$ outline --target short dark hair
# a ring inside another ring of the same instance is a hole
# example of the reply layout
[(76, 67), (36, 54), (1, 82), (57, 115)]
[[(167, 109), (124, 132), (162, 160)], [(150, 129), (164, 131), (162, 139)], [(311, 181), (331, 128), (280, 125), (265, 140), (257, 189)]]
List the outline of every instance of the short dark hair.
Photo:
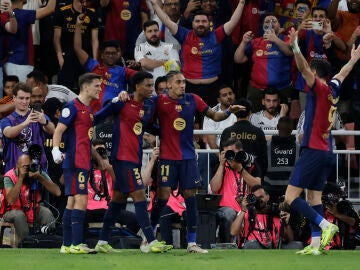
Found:
[(263, 98), (265, 98), (265, 95), (278, 95), (279, 97), (279, 92), (276, 88), (270, 87), (266, 88), (263, 92)]
[(243, 146), (240, 140), (233, 137), (229, 137), (231, 138), (226, 139), (221, 145), (220, 149), (223, 150), (225, 146), (226, 147), (231, 146), (231, 145), (235, 145), (235, 148), (239, 150), (242, 150), (243, 148)]
[(231, 86), (227, 84), (224, 83), (220, 85), (220, 88), (219, 86), (217, 93), (218, 91), (218, 97), (220, 97), (220, 92), (222, 89), (229, 88), (232, 90), (233, 90)]
[(261, 185), (253, 185), (255, 186), (251, 187), (251, 193), (253, 193), (260, 189), (264, 189), (265, 192), (268, 193), (265, 188)]
[(167, 77), (165, 76), (159, 76), (155, 81), (155, 90), (157, 89), (159, 84), (162, 82), (167, 82)]
[(173, 70), (174, 71), (170, 71), (166, 76), (167, 80), (168, 81), (172, 80), (173, 77), (178, 74), (182, 74), (182, 73), (181, 71)]
[(323, 8), (324, 7), (320, 7), (316, 6), (318, 7), (313, 7), (311, 11), (311, 15), (313, 15), (313, 12), (318, 10), (323, 11), (324, 11), (327, 18), (328, 13), (327, 9)]
[(24, 83), (22, 82), (17, 83), (14, 87), (13, 92), (14, 97), (15, 96), (17, 96), (18, 91), (22, 90), (24, 92), (32, 94), (30, 93), (32, 93), (32, 89)]
[(316, 71), (318, 77), (322, 79), (327, 79), (331, 71), (331, 64), (327, 61), (323, 59), (317, 58), (315, 58), (311, 60), (310, 65), (310, 69)]
[(10, 75), (8, 76), (4, 76), (3, 82), (3, 86), (5, 86), (5, 83), (11, 81), (9, 82), (13, 82), (18, 83), (19, 81), (19, 80), (18, 76), (14, 75)]
[(252, 104), (250, 100), (243, 98), (235, 102), (235, 104), (240, 105), (245, 107), (245, 111), (242, 111), (242, 110), (235, 113), (235, 114), (237, 118), (244, 118), (250, 115), (252, 108)]
[(192, 15), (192, 20), (190, 21), (193, 21), (195, 17), (196, 16), (200, 15), (204, 15), (205, 16), (209, 19), (209, 14), (203, 10), (201, 9), (199, 9), (195, 11)]
[(299, 4), (303, 4), (307, 5), (310, 10), (311, 8), (311, 2), (308, 0), (297, 0), (295, 3), (295, 7)]
[(33, 70), (33, 71), (27, 74), (27, 78), (33, 78), (36, 83), (40, 82), (41, 83), (46, 84), (47, 82), (47, 81), (46, 77), (44, 73), (38, 70)]
[(120, 41), (116, 40), (109, 40), (102, 42), (100, 46), (100, 51), (103, 52), (104, 52), (105, 49), (109, 47), (113, 47), (117, 49), (118, 50), (120, 50), (121, 46), (121, 45)]
[(80, 74), (78, 81), (78, 83), (81, 91), (81, 89), (83, 84), (87, 84), (91, 83), (94, 79), (98, 79), (101, 80), (101, 76), (97, 74), (93, 73), (85, 73), (81, 75)]
[(132, 90), (135, 91), (136, 89), (136, 85), (141, 83), (146, 79), (153, 79), (153, 75), (151, 73), (144, 71), (139, 71), (135, 73), (135, 74), (132, 78)]
[(102, 145), (106, 146), (106, 144), (105, 140), (99, 138), (95, 138), (97, 139), (92, 140), (92, 145), (95, 146)]
[(159, 29), (159, 25), (157, 21), (151, 20), (149, 20), (147, 21), (143, 24), (143, 28), (144, 32), (146, 31), (147, 27), (149, 27), (153, 25), (157, 25)]

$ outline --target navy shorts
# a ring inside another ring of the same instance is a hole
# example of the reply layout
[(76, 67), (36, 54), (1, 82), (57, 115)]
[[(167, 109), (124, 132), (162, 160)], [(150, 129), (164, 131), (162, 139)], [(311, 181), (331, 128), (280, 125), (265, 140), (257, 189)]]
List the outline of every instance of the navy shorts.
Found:
[(297, 161), (291, 174), (289, 184), (306, 189), (314, 190), (318, 191), (322, 191), (325, 185), (328, 178), (332, 172), (334, 167), (336, 164), (336, 156), (331, 152), (327, 151), (304, 148), (301, 152), (299, 159)]
[(160, 187), (170, 187), (173, 189), (179, 188), (180, 192), (186, 189), (193, 189), (198, 188), (202, 186), (200, 175), (196, 159), (190, 160), (160, 160), (158, 167), (158, 183)]
[(89, 178), (89, 170), (74, 168), (68, 169), (70, 168), (65, 168), (64, 170), (63, 168), (64, 180), (64, 187), (65, 195), (70, 196), (78, 194), (84, 194), (84, 195), (88, 194), (87, 186)]
[(141, 167), (137, 164), (132, 162), (115, 160), (113, 163), (113, 168), (115, 173), (116, 179), (114, 184), (113, 189), (119, 191), (123, 194), (134, 192), (134, 191), (144, 189), (144, 185), (141, 176)]

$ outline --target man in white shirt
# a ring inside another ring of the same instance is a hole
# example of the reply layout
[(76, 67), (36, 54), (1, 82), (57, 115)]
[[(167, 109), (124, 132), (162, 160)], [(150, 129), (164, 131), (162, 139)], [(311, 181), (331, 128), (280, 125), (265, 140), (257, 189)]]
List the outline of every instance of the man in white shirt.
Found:
[(63, 103), (66, 103), (72, 100), (77, 97), (77, 95), (65, 86), (52, 84), (51, 85), (47, 84), (47, 78), (41, 71), (35, 70), (27, 74), (27, 78), (26, 83), (29, 87), (33, 88), (36, 86), (40, 88), (43, 92), (43, 94), (45, 97), (45, 101), (50, 98), (54, 97), (58, 99)]
[(178, 51), (174, 49), (173, 44), (167, 43), (160, 41), (160, 35), (159, 26), (156, 21), (146, 21), (143, 27), (146, 39), (146, 42), (138, 45), (135, 49), (134, 57), (136, 61), (141, 63), (142, 69), (152, 74), (155, 81), (157, 77), (166, 75), (170, 70), (180, 70), (180, 63)]
[[(199, 154), (199, 160), (198, 158), (200, 173), (204, 184), (204, 188), (207, 187), (208, 182), (212, 177), (219, 162), (219, 157), (215, 154), (210, 154), (209, 156), (206, 154)], [(235, 95), (231, 87), (226, 85), (222, 85), (218, 91), (218, 99), (217, 97), (218, 104), (212, 108), (215, 112), (222, 111), (226, 111), (229, 107), (235, 103)], [(203, 124), (203, 130), (212, 131), (222, 131), (226, 128), (233, 125), (237, 121), (237, 117), (232, 113), (228, 118), (220, 122), (216, 122), (209, 118), (205, 116)], [(207, 149), (220, 149), (220, 141), (221, 135), (209, 134), (205, 136)], [(208, 157), (210, 160), (209, 167), (208, 166)], [(208, 173), (208, 172), (210, 172), (210, 177)]]
[(286, 116), (288, 112), (288, 106), (285, 104), (280, 104), (279, 94), (277, 90), (272, 88), (268, 88), (264, 90), (262, 101), (262, 105), (264, 106), (264, 109), (256, 113), (251, 114), (250, 119), (249, 119), (252, 124), (260, 128), (264, 131), (265, 130), (277, 130), (278, 121), (282, 116)]

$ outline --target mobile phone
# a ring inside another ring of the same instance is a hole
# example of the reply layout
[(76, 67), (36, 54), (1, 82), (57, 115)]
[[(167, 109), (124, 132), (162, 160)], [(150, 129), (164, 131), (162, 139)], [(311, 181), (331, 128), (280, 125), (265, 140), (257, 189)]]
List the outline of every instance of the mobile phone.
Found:
[(42, 104), (38, 103), (36, 103), (31, 106), (34, 111), (42, 112), (41, 111)]
[(323, 22), (317, 21), (313, 21), (311, 22), (312, 24), (312, 29), (315, 30), (323, 30)]

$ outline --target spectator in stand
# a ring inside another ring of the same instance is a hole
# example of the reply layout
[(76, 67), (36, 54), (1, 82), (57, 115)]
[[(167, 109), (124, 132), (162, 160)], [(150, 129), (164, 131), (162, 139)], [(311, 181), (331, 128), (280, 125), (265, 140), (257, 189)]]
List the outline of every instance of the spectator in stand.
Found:
[(251, 112), (251, 102), (245, 99), (241, 99), (235, 103), (246, 107), (245, 111), (241, 111), (236, 113), (235, 114), (237, 118), (237, 122), (231, 126), (227, 128), (222, 132), (220, 142), (220, 146), (229, 138), (235, 138), (241, 141), (243, 146), (244, 151), (255, 156), (258, 162), (261, 167), (262, 172), (262, 176), (266, 173), (268, 160), (267, 157), (267, 145), (264, 133), (261, 129), (253, 125), (249, 120)]
[(11, 6), (11, 2), (9, 1), (2, 1), (0, 4), (0, 10), (1, 8), (0, 17), (0, 97), (4, 96), (3, 95), (3, 69), (4, 47), (4, 37), (6, 33), (6, 32), (14, 34), (17, 32), (17, 21), (15, 15)]
[(166, 76), (162, 76), (158, 77), (155, 81), (155, 85), (154, 86), (156, 94), (159, 95), (165, 93), (166, 89), (167, 89), (167, 85), (166, 80), (167, 82)]
[(312, 5), (310, 1), (308, 0), (298, 0), (295, 2), (294, 9), (294, 19), (291, 20), (293, 21), (289, 24), (288, 25), (287, 29), (291, 29), (291, 27), (294, 27), (295, 29), (299, 29), (304, 21), (310, 17), (311, 13), (311, 9)]
[(242, 164), (235, 159), (226, 159), (227, 155), (226, 156), (227, 151), (233, 151), (235, 154), (243, 150), (241, 141), (234, 138), (229, 138), (223, 143), (222, 148), (223, 149), (220, 154), (220, 163), (214, 176), (210, 182), (211, 192), (218, 194), (223, 194), (220, 203), (220, 207), (216, 213), (217, 225), (219, 225), (219, 239), (221, 243), (228, 243), (232, 242), (232, 238), (230, 232), (231, 225), (235, 218), (237, 213), (241, 210), (240, 206), (243, 198), (247, 196), (250, 190), (253, 186), (261, 184), (261, 169), (257, 163)]
[(141, 27), (145, 22), (149, 20), (149, 10), (146, 3), (146, 0), (128, 1), (130, 0), (101, 0), (99, 4), (103, 7), (108, 7), (106, 21), (104, 41), (111, 40), (116, 40), (120, 41), (122, 54), (126, 60), (133, 59), (134, 53), (135, 43), (137, 38), (141, 31)]
[(15, 86), (19, 81), (18, 77), (14, 75), (10, 76), (5, 76), (4, 81), (3, 80), (4, 84), (3, 91), (4, 89), (4, 97), (0, 99), (0, 120), (11, 113), (14, 109), (15, 107), (13, 103), (13, 90)]
[(273, 15), (269, 15), (264, 18), (263, 25), (264, 33), (262, 37), (254, 38), (253, 32), (249, 31), (244, 34), (242, 41), (236, 51), (234, 57), (235, 63), (243, 63), (252, 60), (253, 64), (251, 72), (251, 77), (250, 84), (247, 90), (247, 98), (253, 103), (253, 112), (255, 113), (261, 110), (262, 106), (261, 102), (264, 89), (272, 87), (278, 89), (281, 103), (289, 104), (293, 93), (293, 89), (291, 85), (291, 62), (293, 54), (288, 43), (288, 39), (285, 34), (280, 33), (280, 24), (277, 18)]
[(65, 86), (53, 84), (47, 84), (47, 78), (44, 73), (38, 70), (33, 70), (35, 71), (30, 72), (27, 76), (26, 84), (32, 88), (34, 87), (38, 87), (42, 90), (44, 95), (45, 101), (50, 98), (54, 98), (53, 97), (57, 98), (60, 102), (65, 103), (69, 102), (75, 98), (77, 97), (77, 95)]
[[(300, 47), (308, 63), (310, 63), (312, 59), (316, 58), (323, 59), (334, 62), (332, 54), (334, 48), (344, 51), (346, 50), (346, 45), (332, 30), (331, 24), (329, 19), (327, 19), (327, 10), (323, 8), (315, 7), (311, 10), (311, 18), (305, 19), (298, 28), (299, 34), (299, 41)], [(302, 108), (305, 108), (306, 93), (303, 92), (306, 86), (305, 80), (297, 69), (295, 79), (294, 86), (296, 90), (301, 91), (300, 96), (301, 98)], [(317, 27), (314, 27), (314, 23), (318, 23)], [(294, 68), (296, 65), (294, 61)]]
[[(74, 50), (74, 30), (76, 27), (77, 18), (81, 13), (85, 13), (83, 20), (83, 23), (81, 31), (81, 37), (83, 41), (85, 51), (95, 59), (97, 58), (99, 44), (98, 37), (98, 19), (93, 9), (82, 6), (86, 1), (82, 2), (81, 0), (73, 0), (72, 3), (59, 8), (55, 14), (54, 33), (54, 45), (60, 69), (58, 76), (58, 84), (63, 85), (72, 90), (76, 88), (77, 89), (77, 82), (79, 75), (83, 74), (85, 71), (79, 62)], [(76, 95), (78, 92), (76, 89)]]
[(21, 83), (26, 81), (26, 75), (34, 69), (34, 60), (33, 47), (32, 34), (30, 25), (34, 23), (36, 19), (41, 19), (49, 15), (55, 11), (56, 0), (49, 0), (46, 6), (35, 10), (27, 10), (23, 9), (23, 6), (26, 2), (26, 0), (11, 0), (12, 5), (18, 25), (18, 31), (14, 34), (9, 35), (8, 44), (9, 48), (7, 61), (4, 66), (5, 72), (8, 75), (17, 75)]
[[(162, 5), (163, 10), (169, 17), (173, 22), (178, 23), (179, 23), (181, 17), (180, 8), (180, 0), (164, 0)], [(156, 14), (153, 19), (154, 21), (158, 22), (160, 31), (160, 40), (167, 43), (173, 44), (173, 48), (179, 51), (182, 48), (176, 38), (172, 35), (168, 28), (163, 24)], [(136, 41), (136, 45), (146, 42), (144, 31), (142, 31), (139, 35)], [(161, 2), (161, 0), (157, 0), (159, 1)]]
[(136, 46), (134, 55), (135, 61), (140, 62), (141, 66), (143, 70), (147, 71), (153, 75), (156, 81), (157, 77), (166, 75), (169, 71), (174, 70), (180, 70), (180, 63), (179, 54), (177, 50), (173, 48), (173, 44), (165, 43), (160, 40), (160, 35), (159, 26), (156, 21), (146, 21), (143, 26), (143, 30), (147, 41)]
[(120, 91), (127, 89), (127, 81), (137, 72), (129, 68), (117, 65), (117, 63), (121, 56), (121, 51), (119, 43), (115, 40), (111, 41), (105, 41), (101, 44), (100, 53), (101, 62), (97, 61), (94, 57), (90, 57), (89, 55), (83, 47), (84, 42), (81, 37), (81, 30), (85, 21), (84, 21), (86, 14), (80, 14), (77, 19), (74, 37), (74, 50), (81, 65), (87, 70), (100, 75), (102, 79), (101, 84), (102, 91), (101, 91), (99, 100), (93, 100), (90, 105), (95, 113), (101, 109), (105, 104), (120, 93)]
[[(44, 188), (55, 196), (60, 196), (61, 192), (58, 186), (53, 182), (45, 171), (39, 166), (36, 171), (29, 170), (32, 160), (28, 154), (21, 154), (18, 159), (15, 167), (6, 172), (4, 176), (4, 185), (6, 197), (6, 211), (3, 217), (4, 221), (14, 223), (18, 241), (18, 245), (29, 233), (29, 224), (33, 224), (46, 225), (53, 229), (55, 228), (55, 219), (50, 210), (40, 204), (41, 198), (41, 192), (37, 184), (41, 184)], [(34, 210), (34, 194), (36, 194), (36, 220), (34, 220), (35, 215)]]
[(277, 130), (277, 125), (280, 118), (287, 115), (288, 111), (288, 104), (280, 104), (279, 93), (276, 89), (272, 88), (268, 88), (263, 91), (262, 105), (265, 109), (260, 111), (256, 113), (251, 114), (249, 121), (255, 126), (260, 128), (263, 130)]
[[(44, 132), (51, 134), (54, 132), (54, 124), (49, 121), (50, 119), (46, 116), (42, 110), (39, 111), (29, 108), (31, 94), (32, 90), (23, 83), (18, 83), (13, 90), (14, 97), (15, 111), (6, 117), (1, 122), (1, 129), (3, 134), (4, 160), (6, 164), (5, 171), (7, 171), (15, 167), (18, 159), (21, 155), (27, 153), (30, 145), (35, 144), (40, 145), (43, 151), (44, 139)], [(40, 162), (42, 169), (46, 171), (47, 165), (46, 154), (42, 151)]]
[[(328, 12), (328, 17), (331, 21), (331, 24), (336, 33), (346, 44), (351, 43), (352, 35), (359, 25), (360, 17), (360, 6), (358, 0), (346, 0), (348, 9), (349, 10), (345, 11), (339, 9), (339, 4), (340, 0), (332, 0), (327, 10)], [(338, 108), (340, 114), (345, 113), (350, 113), (350, 105), (352, 100), (355, 100), (354, 96), (357, 94), (356, 87), (355, 80), (359, 78), (358, 73), (356, 75), (356, 67), (349, 75), (345, 80), (342, 85), (340, 97), (340, 102)], [(350, 59), (350, 53), (352, 46), (347, 46), (347, 50), (345, 52), (340, 50), (336, 50), (336, 53), (338, 60), (332, 62), (332, 65), (336, 67), (336, 72), (340, 70)]]
[(240, 19), (245, 1), (240, 0), (237, 7), (229, 21), (215, 29), (214, 31), (210, 31), (210, 24), (208, 15), (205, 11), (200, 11), (195, 14), (192, 24), (194, 30), (189, 30), (181, 26), (170, 20), (166, 13), (160, 7), (155, 0), (151, 0), (155, 11), (163, 23), (168, 27), (170, 31), (179, 41), (182, 46), (181, 56), (182, 66), (182, 70), (187, 81), (187, 92), (196, 94), (203, 98), (205, 102), (212, 106), (216, 105), (217, 94), (217, 90), (221, 84), (219, 78), (221, 71), (221, 43), (225, 37), (231, 34), (235, 26)]

